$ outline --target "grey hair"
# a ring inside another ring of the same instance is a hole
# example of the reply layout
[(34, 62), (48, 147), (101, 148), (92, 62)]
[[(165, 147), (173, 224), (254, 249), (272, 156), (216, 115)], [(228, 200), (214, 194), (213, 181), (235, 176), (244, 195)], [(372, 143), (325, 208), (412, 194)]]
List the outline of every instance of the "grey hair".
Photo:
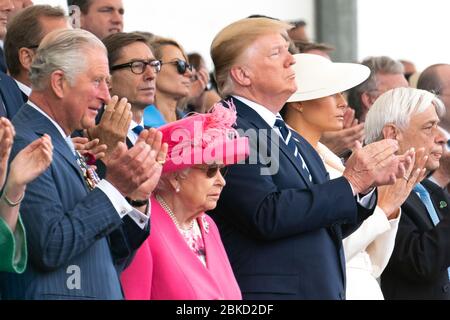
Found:
[(427, 91), (413, 88), (397, 88), (388, 91), (381, 95), (370, 108), (365, 121), (365, 143), (369, 144), (383, 139), (382, 129), (388, 124), (393, 124), (402, 129), (406, 129), (409, 124), (410, 119), (413, 114), (424, 112), (430, 105), (434, 105), (437, 114), (441, 118), (445, 113), (445, 107), (440, 99), (435, 95)]
[(355, 117), (359, 120), (363, 110), (363, 108), (361, 97), (364, 92), (370, 93), (376, 91), (378, 88), (378, 83), (377, 74), (404, 74), (404, 67), (401, 62), (398, 61), (386, 56), (380, 56), (378, 57), (369, 57), (363, 60), (361, 64), (366, 66), (372, 71), (368, 79), (359, 85), (353, 88), (348, 91), (348, 102), (351, 107), (355, 109)]
[(161, 192), (168, 192), (173, 191), (169, 181), (173, 176), (178, 177), (182, 179), (186, 179), (188, 176), (190, 171), (190, 167), (185, 169), (173, 172), (162, 174), (158, 183), (156, 187), (155, 186), (155, 191), (156, 193)]
[(87, 66), (86, 55), (86, 51), (95, 48), (102, 48), (107, 53), (105, 46), (96, 36), (89, 32), (81, 29), (69, 29), (65, 30), (57, 30), (53, 31), (46, 36), (41, 43), (32, 64), (30, 72), (30, 80), (34, 90), (42, 91), (47, 88), (52, 73), (57, 70), (63, 71), (71, 86), (75, 85), (75, 80), (78, 75), (86, 71)]

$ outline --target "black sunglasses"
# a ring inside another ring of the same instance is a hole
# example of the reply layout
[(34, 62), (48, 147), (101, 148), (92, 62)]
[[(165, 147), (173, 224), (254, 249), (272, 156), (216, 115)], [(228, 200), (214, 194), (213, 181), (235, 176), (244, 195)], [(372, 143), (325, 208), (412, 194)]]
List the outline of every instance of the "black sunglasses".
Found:
[(143, 74), (145, 71), (147, 66), (149, 66), (152, 68), (153, 72), (158, 73), (160, 72), (162, 63), (158, 60), (147, 60), (149, 61), (141, 60), (137, 60), (131, 62), (113, 66), (111, 67), (111, 71), (112, 71), (125, 68), (130, 68), (131, 72), (138, 75)]
[(202, 166), (198, 167), (194, 166), (193, 168), (201, 170), (205, 172), (207, 177), (210, 178), (215, 178), (219, 170), (223, 178), (224, 177), (228, 171), (228, 167), (223, 165), (210, 165), (208, 166)]
[(177, 71), (180, 75), (186, 74), (185, 73), (188, 68), (192, 73), (193, 69), (193, 66), (185, 61), (181, 60), (175, 60), (177, 61), (165, 62), (161, 62), (161, 65), (168, 64), (176, 65)]

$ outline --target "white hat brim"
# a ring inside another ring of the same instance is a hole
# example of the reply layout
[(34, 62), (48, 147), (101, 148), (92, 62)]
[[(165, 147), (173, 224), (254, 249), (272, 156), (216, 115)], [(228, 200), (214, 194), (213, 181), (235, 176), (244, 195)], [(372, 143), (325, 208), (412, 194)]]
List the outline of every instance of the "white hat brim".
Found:
[(370, 69), (363, 65), (351, 63), (334, 63), (323, 57), (312, 54), (295, 54), (296, 64), (292, 66), (296, 73), (297, 91), (286, 102), (298, 102), (311, 100), (325, 97), (346, 91), (358, 85), (366, 80), (370, 74)]

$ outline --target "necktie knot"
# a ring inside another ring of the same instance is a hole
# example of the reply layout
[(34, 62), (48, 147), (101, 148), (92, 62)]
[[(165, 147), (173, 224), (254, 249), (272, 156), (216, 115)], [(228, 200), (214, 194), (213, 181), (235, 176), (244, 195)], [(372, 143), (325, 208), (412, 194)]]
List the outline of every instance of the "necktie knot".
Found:
[(144, 130), (144, 127), (140, 125), (135, 126), (132, 130), (132, 131), (138, 135)]

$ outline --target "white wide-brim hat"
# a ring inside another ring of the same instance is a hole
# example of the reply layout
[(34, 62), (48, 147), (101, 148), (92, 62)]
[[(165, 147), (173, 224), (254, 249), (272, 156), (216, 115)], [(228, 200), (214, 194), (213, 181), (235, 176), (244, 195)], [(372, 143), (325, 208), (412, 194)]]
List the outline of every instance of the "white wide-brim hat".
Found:
[(296, 74), (297, 91), (289, 98), (287, 102), (298, 102), (316, 99), (326, 97), (338, 93), (343, 92), (358, 85), (367, 79), (370, 74), (370, 69), (364, 65), (351, 63), (335, 63), (321, 56), (313, 54), (295, 54), (296, 63), (292, 66)]

